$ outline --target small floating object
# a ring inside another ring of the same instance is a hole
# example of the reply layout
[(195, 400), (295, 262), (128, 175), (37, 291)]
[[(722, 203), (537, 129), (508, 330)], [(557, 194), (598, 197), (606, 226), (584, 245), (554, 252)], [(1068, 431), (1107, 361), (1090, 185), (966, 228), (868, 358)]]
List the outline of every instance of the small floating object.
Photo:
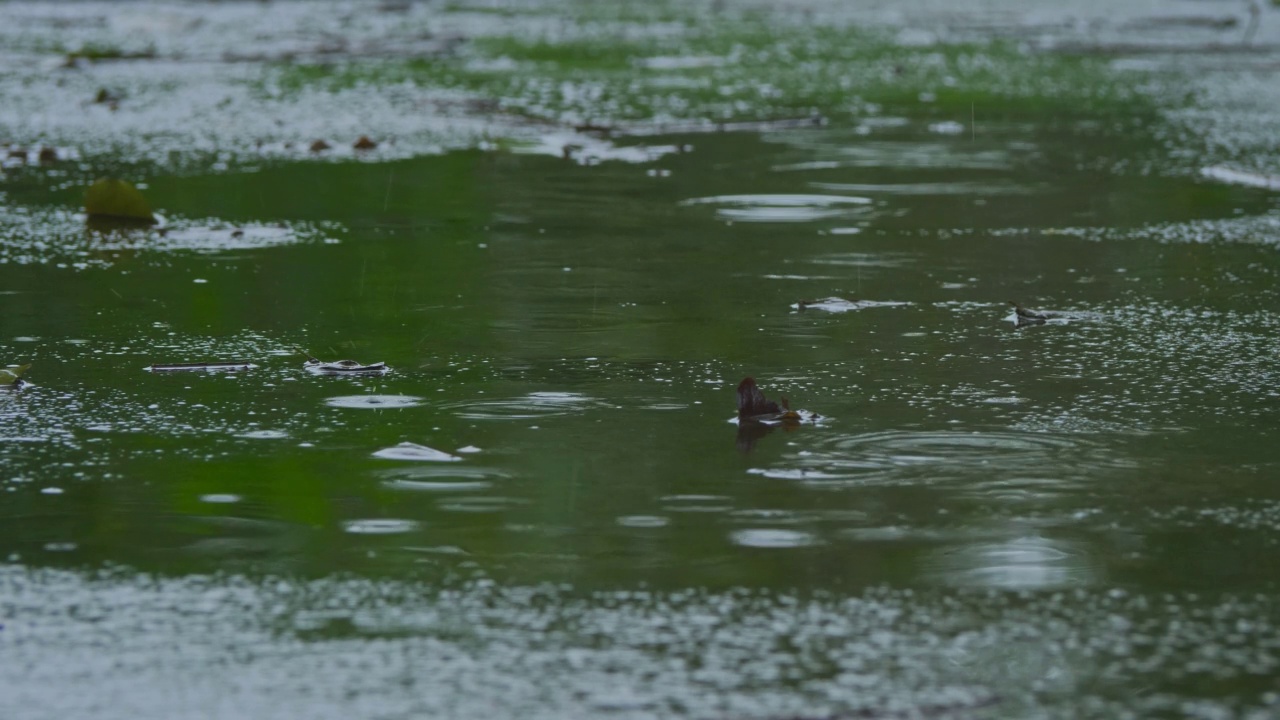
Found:
[(353, 145), (353, 149), (363, 151), (376, 149), (378, 144), (366, 135), (362, 135), (357, 139)]
[(258, 367), (257, 365), (247, 361), (227, 361), (223, 362), (197, 362), (162, 364), (154, 364), (143, 369), (152, 372), (201, 371), (243, 371)]
[(4, 368), (0, 368), (0, 385), (8, 389), (18, 390), (30, 384), (21, 378), (22, 374), (26, 372), (31, 366), (29, 363), (21, 366), (9, 366)]
[(329, 143), (322, 139), (317, 139), (310, 146), (310, 151), (313, 153), (319, 153), (330, 149), (331, 147)]
[(308, 371), (317, 374), (337, 374), (378, 375), (384, 374), (390, 371), (385, 362), (380, 362), (365, 364), (355, 360), (346, 359), (337, 361), (327, 362), (320, 360), (301, 348), (297, 348), (308, 358), (304, 365)]
[(85, 211), (90, 220), (105, 218), (147, 224), (154, 224), (156, 220), (145, 197), (136, 187), (126, 181), (116, 178), (103, 178), (94, 182), (88, 189), (85, 196)]

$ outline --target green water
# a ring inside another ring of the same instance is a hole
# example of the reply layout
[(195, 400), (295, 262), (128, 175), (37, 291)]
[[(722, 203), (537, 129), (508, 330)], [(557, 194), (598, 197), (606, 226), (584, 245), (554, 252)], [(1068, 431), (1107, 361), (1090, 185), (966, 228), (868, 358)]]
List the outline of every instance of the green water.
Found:
[[(165, 217), (165, 230), (88, 231), (77, 214), (84, 183), (114, 162), (93, 157), (42, 167), (10, 162), (0, 191), (0, 360), (32, 364), (29, 387), (0, 396), (0, 715), (17, 718), (424, 718), (1269, 717), (1280, 704), (1280, 569), (1280, 448), (1276, 447), (1279, 205), (1275, 189), (1220, 182), (1197, 172), (1249, 149), (1255, 171), (1271, 156), (1228, 132), (1170, 143), (1205, 106), (1108, 95), (1103, 107), (1036, 94), (1001, 105), (988, 77), (973, 94), (915, 101), (884, 90), (874, 110), (842, 108), (822, 126), (727, 132), (650, 132), (606, 141), (549, 130), (541, 153), (523, 136), (487, 149), (332, 159), (274, 156), (197, 172), (134, 159), (120, 166)], [(738, 428), (735, 389), (744, 376), (819, 418), (798, 428)], [(308, 373), (299, 347), (324, 359), (388, 363), (384, 376), (336, 377)], [(238, 372), (149, 372), (156, 362), (251, 361)], [(489, 41), (486, 51), (556, 63), (557, 47)], [(1007, 299), (1054, 314), (1046, 324), (1017, 327)], [(1141, 83), (1069, 58), (1055, 73), (1102, 73), (1117, 88)], [(1231, 70), (1238, 122), (1246, 124), (1249, 72)], [(325, 68), (290, 71), (299, 83), (344, 76)], [(514, 90), (521, 113), (538, 103)], [(582, 144), (561, 158), (554, 143)]]

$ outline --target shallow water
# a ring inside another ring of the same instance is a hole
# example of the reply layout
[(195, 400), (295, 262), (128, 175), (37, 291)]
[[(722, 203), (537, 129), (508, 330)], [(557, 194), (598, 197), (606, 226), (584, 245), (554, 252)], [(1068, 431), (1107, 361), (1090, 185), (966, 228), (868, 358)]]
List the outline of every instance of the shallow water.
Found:
[[(1269, 717), (1279, 705), (1280, 455), (1275, 443), (1280, 203), (1273, 188), (1205, 167), (1275, 175), (1261, 128), (1276, 114), (1256, 108), (1252, 65), (1222, 71), (1212, 92), (1179, 75), (1190, 59), (1160, 59), (1150, 82), (1204, 90), (1103, 110), (945, 111), (924, 100), (890, 104), (818, 125), (717, 132), (651, 132), (584, 143), (594, 160), (535, 145), (315, 159), (287, 156), (191, 172), (192, 161), (140, 163), (147, 198), (166, 216), (166, 231), (88, 232), (77, 214), (80, 189), (102, 160), (43, 168), (12, 164), (0, 188), (0, 360), (33, 364), (26, 390), (0, 393), (0, 715), (25, 718), (254, 717)], [(799, 427), (736, 427), (736, 385), (745, 376), (819, 418)], [(326, 376), (307, 372), (300, 347), (324, 359), (388, 363), (385, 376)], [(152, 363), (252, 360), (250, 370), (150, 373)], [(1008, 299), (1055, 315), (1043, 325), (1017, 327)], [(1205, 101), (1236, 110), (1219, 123)]]

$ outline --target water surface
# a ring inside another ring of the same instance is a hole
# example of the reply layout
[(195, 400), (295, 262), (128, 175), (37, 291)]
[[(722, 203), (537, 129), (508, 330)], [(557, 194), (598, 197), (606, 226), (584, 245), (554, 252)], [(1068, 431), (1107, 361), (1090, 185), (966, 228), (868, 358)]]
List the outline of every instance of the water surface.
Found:
[[(293, 157), (199, 172), (143, 163), (147, 197), (166, 215), (167, 231), (87, 232), (78, 213), (78, 168), (11, 166), (0, 206), (0, 352), (7, 363), (32, 363), (31, 388), (0, 394), (0, 643), (5, 644), (0, 705), (20, 717), (969, 717), (1268, 716), (1277, 706), (1280, 491), (1276, 432), (1278, 211), (1275, 189), (1200, 169), (1231, 161), (1231, 149), (1169, 143), (1205, 107), (1160, 96), (1163, 103), (1069, 113), (1025, 107), (975, 122), (916, 98), (814, 123), (719, 132), (646, 132), (600, 140), (609, 158), (492, 147), (319, 161)], [(735, 426), (735, 386), (746, 375), (821, 419), (797, 428)], [(386, 361), (387, 375), (343, 377), (307, 373), (300, 347), (326, 360)], [(237, 372), (147, 373), (149, 364), (236, 359), (257, 366)], [(1017, 327), (1008, 299), (1055, 314), (1047, 324)], [(686, 72), (720, 65), (670, 61), (653, 67)]]

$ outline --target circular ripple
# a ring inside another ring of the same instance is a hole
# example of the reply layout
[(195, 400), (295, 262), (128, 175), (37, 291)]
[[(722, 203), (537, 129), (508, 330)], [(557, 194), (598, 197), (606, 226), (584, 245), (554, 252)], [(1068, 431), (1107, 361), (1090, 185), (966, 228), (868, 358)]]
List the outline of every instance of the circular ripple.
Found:
[(669, 518), (660, 516), (644, 515), (632, 515), (628, 516), (621, 516), (616, 519), (617, 524), (624, 527), (641, 528), (656, 528), (666, 526), (670, 524)]
[(421, 527), (417, 521), (404, 519), (360, 519), (342, 522), (343, 529), (346, 533), (371, 535), (398, 534), (411, 532)]
[(812, 546), (818, 543), (817, 538), (811, 533), (800, 531), (771, 528), (751, 528), (736, 531), (730, 534), (730, 539), (734, 544), (747, 547), (766, 548), (791, 548)]
[(436, 492), (441, 493), (485, 490), (492, 486), (494, 481), (509, 478), (506, 473), (494, 469), (479, 467), (462, 467), (455, 465), (436, 466), (426, 466), (398, 468), (378, 473), (383, 486), (389, 489), (416, 492)]
[(474, 402), (453, 406), (460, 410), (459, 417), (478, 420), (522, 420), (570, 414), (604, 405), (598, 400), (581, 394), (568, 392), (534, 392), (522, 397), (509, 399)]
[(1049, 467), (1071, 469), (1072, 477), (1087, 478), (1094, 468), (1115, 465), (1116, 459), (1107, 457), (1105, 448), (1077, 435), (1000, 431), (973, 432), (939, 431), (888, 431), (815, 440), (815, 446), (790, 458), (782, 466), (750, 469), (749, 473), (772, 478), (792, 480), (815, 486), (934, 482), (964, 479), (981, 483), (1010, 476), (1034, 477)]
[(703, 512), (712, 513), (729, 511), (732, 507), (732, 500), (729, 496), (711, 495), (671, 495), (660, 498), (663, 505), (663, 509), (669, 512)]
[(332, 397), (325, 400), (325, 404), (332, 407), (363, 409), (395, 409), (413, 407), (423, 404), (423, 398), (404, 395), (350, 395)]
[(697, 198), (684, 201), (682, 205), (698, 205), (707, 204), (717, 206), (716, 213), (721, 219), (745, 222), (804, 222), (843, 216), (867, 211), (872, 202), (869, 198), (854, 196), (787, 194), (757, 194), (753, 195), (731, 195)]
[(457, 498), (449, 502), (443, 502), (438, 505), (439, 509), (450, 512), (475, 513), (494, 513), (529, 504), (527, 499), (520, 498), (493, 496), (469, 496)]

